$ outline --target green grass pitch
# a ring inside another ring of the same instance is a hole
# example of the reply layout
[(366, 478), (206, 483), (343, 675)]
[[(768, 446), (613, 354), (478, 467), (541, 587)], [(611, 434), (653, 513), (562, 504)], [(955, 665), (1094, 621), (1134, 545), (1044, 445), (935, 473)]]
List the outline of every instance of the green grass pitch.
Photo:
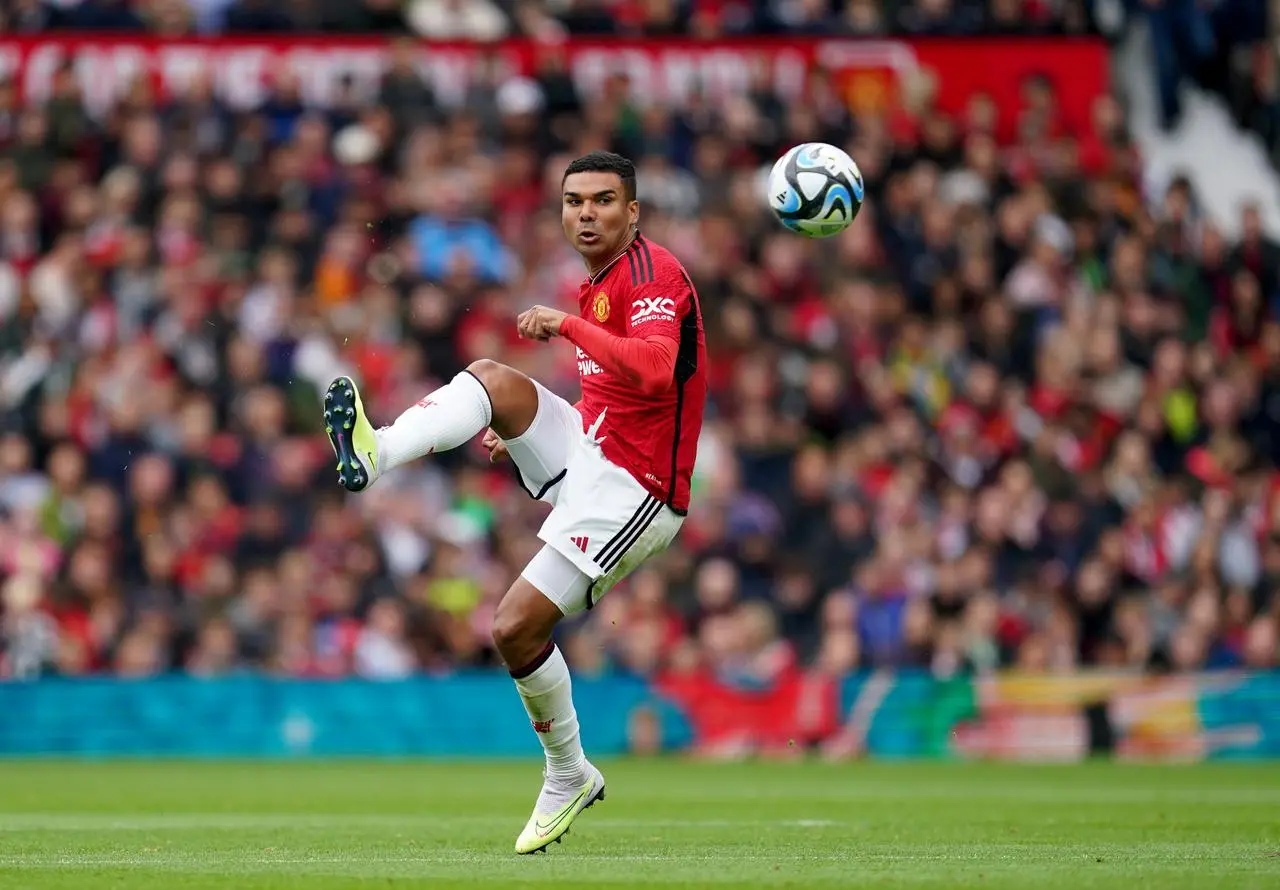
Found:
[(510, 850), (540, 783), (539, 763), (334, 762), (272, 763), (0, 761), (0, 888), (7, 890), (206, 890), (394, 888), (775, 888), (1015, 888), (1023, 890), (1280, 888), (1280, 766), (1139, 767), (1102, 764), (1055, 767), (919, 764), (706, 764), (678, 761), (603, 761), (610, 791), (605, 802), (584, 815), (565, 842), (544, 855), (517, 857)]

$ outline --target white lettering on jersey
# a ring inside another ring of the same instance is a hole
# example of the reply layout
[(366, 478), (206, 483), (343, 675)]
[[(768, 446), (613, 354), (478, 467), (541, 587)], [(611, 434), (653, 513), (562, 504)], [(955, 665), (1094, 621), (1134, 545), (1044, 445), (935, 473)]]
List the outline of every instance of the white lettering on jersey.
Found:
[(674, 321), (676, 317), (676, 303), (674, 299), (662, 297), (650, 299), (643, 297), (633, 302), (630, 323), (633, 327), (648, 322), (657, 320)]
[(577, 360), (580, 377), (584, 377), (596, 375), (604, 373), (603, 369), (579, 347), (576, 349), (577, 355)]

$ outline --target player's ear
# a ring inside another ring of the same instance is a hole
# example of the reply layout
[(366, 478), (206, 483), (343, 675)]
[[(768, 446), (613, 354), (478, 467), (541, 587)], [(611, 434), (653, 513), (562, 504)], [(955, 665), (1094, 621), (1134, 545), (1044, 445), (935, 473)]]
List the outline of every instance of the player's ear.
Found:
[(630, 225), (633, 227), (638, 226), (640, 206), (638, 200), (633, 199), (628, 204), (628, 208)]

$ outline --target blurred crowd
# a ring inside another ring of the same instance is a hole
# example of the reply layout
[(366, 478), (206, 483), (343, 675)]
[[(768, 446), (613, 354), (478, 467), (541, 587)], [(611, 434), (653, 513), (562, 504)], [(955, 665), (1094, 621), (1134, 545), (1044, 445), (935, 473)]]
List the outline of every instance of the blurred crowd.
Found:
[(167, 37), (217, 33), (410, 33), (438, 40), (491, 40), (520, 35), (542, 39), (574, 35), (718, 36), (737, 34), (862, 35), (871, 36), (898, 33), (923, 35), (1006, 34), (1079, 34), (1091, 31), (1092, 4), (1083, 0), (897, 0), (573, 0), (149, 0), (12, 0), (0, 9), (0, 30), (30, 33), (57, 30), (148, 30)]
[[(572, 398), (578, 385), (572, 347), (518, 341), (514, 316), (537, 301), (572, 310), (583, 266), (560, 232), (557, 193), (566, 161), (607, 146), (637, 159), (644, 231), (682, 257), (699, 288), (708, 333), (712, 392), (690, 515), (676, 547), (565, 629), (565, 647), (578, 670), (696, 671), (753, 684), (804, 666), (834, 675), (863, 667), (919, 667), (943, 676), (1007, 667), (1058, 672), (1087, 667), (1176, 671), (1277, 664), (1280, 570), (1280, 248), (1243, 206), (1241, 241), (1224, 241), (1184, 180), (1146, 196), (1120, 101), (1102, 95), (1084, 123), (1064, 120), (1051, 82), (1029, 78), (1017, 109), (976, 94), (961, 115), (942, 114), (922, 87), (888, 115), (852, 118), (823, 70), (811, 72), (804, 100), (784, 106), (766, 90), (714, 105), (695, 91), (681, 107), (637, 104), (620, 77), (586, 103), (552, 52), (536, 78), (478, 85), (460, 109), (444, 109), (414, 68), (414, 46), (399, 43), (376, 104), (305, 108), (291, 76), (278, 77), (260, 109), (235, 114), (198, 78), (186, 94), (162, 99), (141, 79), (105, 117), (90, 118), (69, 68), (44, 107), (21, 107), (10, 84), (0, 91), (0, 676), (266, 671), (285, 676), (391, 676), (495, 663), (488, 627), (496, 602), (533, 552), (543, 512), (477, 444), (406, 467), (357, 498), (340, 491), (318, 419), (319, 388), (339, 372), (358, 375), (374, 420), (386, 422), (477, 357), (500, 358)], [(861, 165), (870, 193), (856, 224), (836, 239), (810, 242), (782, 231), (761, 201), (762, 172), (786, 146), (818, 139), (845, 146)], [(58, 13), (148, 14), (171, 4), (58, 3)], [(189, 8), (229, 14), (268, 7), (242, 0)], [(43, 7), (18, 0), (18, 20)]]

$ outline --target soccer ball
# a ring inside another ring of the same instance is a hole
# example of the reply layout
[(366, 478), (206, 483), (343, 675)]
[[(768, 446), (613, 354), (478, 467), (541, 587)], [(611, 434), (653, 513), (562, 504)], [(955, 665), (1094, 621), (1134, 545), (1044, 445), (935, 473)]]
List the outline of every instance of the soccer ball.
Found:
[(825, 238), (841, 232), (853, 222), (864, 202), (864, 180), (855, 162), (841, 149), (825, 143), (805, 143), (792, 148), (775, 163), (768, 177), (768, 198), (770, 207), (784, 226), (806, 237)]

